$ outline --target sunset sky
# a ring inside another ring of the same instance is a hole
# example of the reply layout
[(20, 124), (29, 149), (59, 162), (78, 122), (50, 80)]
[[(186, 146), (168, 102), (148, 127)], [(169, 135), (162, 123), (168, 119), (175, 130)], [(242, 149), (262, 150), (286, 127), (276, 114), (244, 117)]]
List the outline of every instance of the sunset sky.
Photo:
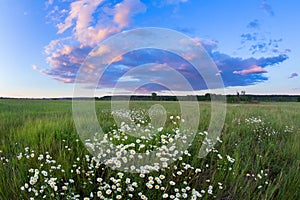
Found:
[[(137, 28), (150, 27), (168, 28), (185, 34), (201, 44), (219, 69), (219, 74), (223, 80), (226, 93), (234, 93), (238, 91), (245, 90), (247, 94), (300, 94), (300, 27), (299, 23), (300, 15), (300, 1), (296, 0), (279, 1), (271, 0), (266, 1), (256, 0), (249, 0), (245, 1), (235, 0), (220, 1), (214, 0), (113, 0), (51, 0), (47, 1), (27, 0), (0, 0), (0, 96), (5, 97), (72, 97), (76, 74), (79, 68), (92, 49), (109, 37), (126, 30)], [(130, 69), (136, 66), (148, 63), (156, 63), (152, 67), (161, 68), (168, 64), (175, 69), (184, 62), (174, 55), (153, 49), (141, 51), (126, 55), (122, 55), (118, 61), (114, 62), (99, 88), (108, 89), (113, 86), (104, 80), (119, 80), (124, 69)], [(142, 76), (130, 76), (121, 80), (139, 81)], [(151, 91), (163, 92), (161, 88), (149, 86), (146, 90)], [(187, 68), (185, 73), (190, 75), (194, 73), (193, 69)], [(190, 81), (192, 85), (199, 89), (196, 79)]]

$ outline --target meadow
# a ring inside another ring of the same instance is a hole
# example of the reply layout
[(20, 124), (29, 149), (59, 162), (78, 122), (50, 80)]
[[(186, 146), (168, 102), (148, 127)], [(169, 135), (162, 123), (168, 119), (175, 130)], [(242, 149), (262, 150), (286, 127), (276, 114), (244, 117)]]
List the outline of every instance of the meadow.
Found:
[[(158, 167), (154, 165), (152, 171), (140, 171), (133, 173), (111, 168), (97, 161), (87, 150), (80, 139), (76, 131), (72, 115), (72, 102), (67, 100), (26, 100), (0, 99), (0, 199), (141, 199), (269, 199), (300, 199), (300, 103), (280, 103), (238, 104), (227, 104), (227, 114), (222, 133), (217, 143), (205, 158), (198, 158), (196, 154), (205, 138), (210, 119), (210, 102), (199, 102), (201, 117), (197, 134), (189, 148), (176, 160), (172, 163)], [(117, 127), (110, 112), (110, 101), (96, 101), (96, 108), (98, 120), (108, 140), (115, 142), (122, 149), (122, 153), (133, 155), (138, 152), (146, 152), (174, 142), (172, 135), (176, 128), (176, 124), (181, 118), (178, 102), (160, 102), (130, 101), (130, 115), (134, 115), (139, 127), (145, 127), (140, 131), (152, 130), (148, 123), (147, 111), (150, 106), (158, 103), (165, 107), (168, 116), (166, 124), (159, 132), (159, 134), (149, 138), (140, 139), (127, 136), (121, 127)], [(127, 162), (121, 157), (123, 164)]]

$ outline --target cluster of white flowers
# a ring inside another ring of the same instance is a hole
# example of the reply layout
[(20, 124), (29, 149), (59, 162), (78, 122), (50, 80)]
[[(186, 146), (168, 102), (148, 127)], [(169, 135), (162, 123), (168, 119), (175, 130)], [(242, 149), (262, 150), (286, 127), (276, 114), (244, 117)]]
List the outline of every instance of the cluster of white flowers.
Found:
[(259, 170), (256, 174), (254, 173), (246, 173), (246, 177), (251, 180), (254, 181), (258, 182), (258, 185), (260, 185), (256, 188), (260, 189), (264, 186), (262, 185), (267, 185), (269, 184), (268, 175), (268, 171), (270, 170), (266, 169), (261, 169), (263, 170)]
[(248, 130), (252, 131), (256, 137), (257, 141), (260, 143), (272, 136), (277, 136), (281, 134), (294, 132), (294, 131), (293, 127), (285, 126), (283, 130), (277, 130), (269, 123), (263, 120), (259, 117), (249, 117), (251, 118), (246, 118), (245, 120)]
[(284, 131), (283, 129), (284, 133), (293, 133), (294, 131), (294, 127), (292, 126), (285, 126)]
[[(179, 116), (170, 116), (169, 119), (172, 125), (167, 132), (163, 127), (156, 127), (151, 124), (150, 119), (146, 117), (144, 110), (136, 110), (132, 111), (118, 110), (112, 113), (115, 118), (124, 120), (120, 122), (120, 127), (113, 129), (102, 136), (95, 134), (93, 140), (89, 139), (85, 140), (85, 145), (92, 151), (96, 158), (114, 169), (119, 170), (131, 171), (139, 173), (147, 173), (154, 170), (157, 171), (162, 168), (168, 168), (170, 163), (178, 159), (182, 159), (182, 155), (192, 156), (186, 149), (191, 145), (190, 143), (195, 135), (187, 129), (182, 130), (179, 126), (179, 121), (184, 123), (184, 120)], [(181, 142), (180, 148), (178, 148), (178, 143)]]
[(0, 150), (0, 164), (1, 163), (4, 165), (9, 162), (9, 159), (2, 155), (1, 154), (2, 154), (2, 150)]
[[(191, 184), (191, 179), (200, 179), (201, 173), (209, 168), (209, 164), (202, 168), (197, 168), (185, 162), (177, 162), (173, 165), (153, 173), (141, 173), (133, 174), (117, 171), (110, 171), (110, 176), (106, 176), (104, 172), (110, 169), (105, 166), (100, 164), (93, 157), (86, 155), (82, 158), (77, 158), (69, 172), (74, 175), (68, 179), (64, 178), (62, 165), (58, 164), (49, 154), (42, 156), (32, 157), (40, 163), (39, 168), (30, 168), (28, 171), (29, 182), (24, 184), (20, 189), (33, 194), (31, 198), (38, 197), (54, 197), (74, 199), (92, 199), (96, 197), (100, 199), (115, 199), (132, 198), (149, 199), (146, 193), (140, 192), (140, 188), (146, 187), (149, 190), (154, 190), (161, 194), (161, 198), (176, 199), (185, 199), (189, 198), (194, 199), (200, 198), (206, 195), (213, 195), (213, 186), (209, 178), (205, 182), (211, 185), (203, 184), (202, 189), (193, 187)], [(81, 184), (80, 188), (88, 191), (83, 193), (89, 196), (83, 196), (72, 191), (76, 183)], [(222, 189), (222, 183), (218, 182), (219, 189)], [(42, 157), (46, 159), (39, 159)], [(98, 174), (104, 174), (101, 176)]]
[(248, 124), (264, 124), (264, 121), (259, 117), (251, 117), (246, 119), (245, 118), (245, 122)]
[[(122, 122), (119, 128), (112, 129), (101, 138), (95, 135), (94, 141), (90, 140), (83, 141), (99, 153), (94, 156), (87, 154), (79, 156), (70, 164), (59, 163), (49, 152), (42, 154), (37, 154), (32, 150), (28, 148), (18, 155), (18, 159), (33, 159), (36, 166), (28, 169), (28, 179), (20, 189), (26, 192), (33, 198), (40, 198), (79, 199), (126, 199), (130, 198), (137, 199), (152, 199), (155, 192), (155, 198), (162, 199), (196, 199), (209, 196), (213, 197), (214, 193), (223, 189), (223, 183), (218, 181), (216, 182), (211, 178), (207, 177), (206, 171), (210, 168), (209, 164), (194, 166), (189, 162), (194, 159), (193, 154), (189, 149), (192, 135), (188, 130), (182, 130), (178, 127), (179, 123), (185, 121), (179, 116), (171, 116), (168, 118), (172, 127), (168, 127), (168, 131), (164, 130), (164, 127), (154, 127), (143, 116), (145, 111), (128, 113), (115, 111), (115, 115), (120, 118), (124, 118), (130, 116), (133, 123), (128, 123)], [(209, 151), (222, 163), (226, 162), (230, 168), (235, 162), (234, 158), (223, 154), (213, 147)], [(72, 152), (72, 145), (63, 145), (65, 153)], [(137, 132), (143, 132), (139, 138), (134, 137)], [(208, 132), (201, 132), (198, 135), (208, 136)], [(176, 146), (178, 141), (183, 147), (179, 148)], [(203, 142), (209, 144), (212, 142), (208, 139)], [(137, 165), (137, 162), (146, 162), (142, 165)], [(153, 159), (146, 158), (154, 152), (152, 155)], [(217, 142), (222, 143), (222, 140), (218, 137)], [(64, 140), (63, 142), (71, 144)], [(199, 181), (203, 181), (201, 185)]]

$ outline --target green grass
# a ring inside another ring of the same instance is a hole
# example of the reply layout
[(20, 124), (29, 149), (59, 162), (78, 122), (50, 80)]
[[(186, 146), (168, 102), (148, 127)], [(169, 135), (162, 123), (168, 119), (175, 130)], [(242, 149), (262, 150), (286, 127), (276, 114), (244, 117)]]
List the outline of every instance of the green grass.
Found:
[[(132, 193), (134, 199), (140, 198), (139, 192), (151, 199), (161, 199), (163, 194), (176, 194), (175, 190), (184, 188), (188, 185), (198, 191), (205, 190), (202, 199), (300, 199), (300, 103), (262, 103), (258, 104), (228, 104), (226, 119), (221, 137), (222, 142), (216, 143), (215, 152), (211, 152), (204, 158), (195, 157), (203, 140), (203, 136), (198, 134), (189, 150), (191, 156), (185, 155), (181, 161), (177, 160), (166, 169), (146, 174), (146, 178), (141, 178), (138, 174), (125, 173), (120, 183), (121, 192), (114, 191), (108, 197), (115, 199), (119, 193), (124, 198)], [(41, 195), (40, 191), (35, 199), (41, 199), (45, 194), (47, 199), (65, 199), (75, 194), (80, 194), (79, 200), (89, 196), (92, 191), (95, 200), (101, 184), (96, 179), (101, 178), (109, 185), (114, 185), (110, 179), (112, 177), (118, 177), (117, 172), (103, 165), (95, 168), (95, 163), (85, 156), (90, 154), (81, 142), (75, 128), (72, 115), (72, 101), (24, 100), (7, 100), (1, 99), (0, 107), (0, 199), (28, 199), (35, 194), (21, 189), (29, 180), (32, 174), (28, 169), (36, 169), (48, 171), (48, 178), (55, 177), (58, 190), (54, 192), (51, 187), (46, 187)], [(111, 102), (96, 102), (97, 117), (104, 131), (108, 132), (116, 128), (112, 117), (109, 112)], [(180, 116), (179, 102), (130, 102), (130, 108), (134, 110), (147, 110), (154, 104), (162, 104), (166, 110), (168, 115)], [(210, 103), (200, 102), (201, 119), (199, 125), (199, 132), (204, 132), (208, 128), (210, 117)], [(145, 187), (149, 176), (158, 177), (162, 173), (166, 178), (161, 182), (164, 190)], [(131, 182), (136, 181), (139, 187), (132, 192), (126, 190), (125, 178), (130, 178)], [(174, 176), (183, 167), (182, 163), (187, 163), (196, 168), (201, 169), (201, 173), (195, 174), (193, 169), (182, 169), (183, 174)], [(47, 178), (40, 174), (37, 183), (30, 188), (41, 188)], [(46, 163), (45, 158), (38, 160), (39, 154), (52, 156), (55, 163)], [(168, 119), (163, 134), (172, 131), (172, 121)], [(69, 183), (67, 191), (62, 190), (62, 186), (67, 182)], [(154, 139), (150, 145), (158, 145), (159, 141)], [(228, 162), (227, 155), (234, 159), (234, 163)], [(212, 194), (207, 193), (209, 186), (213, 186)], [(171, 180), (175, 182), (175, 186), (168, 184)], [(51, 167), (61, 165), (58, 170)], [(191, 191), (185, 192), (191, 197)], [(130, 138), (130, 142), (135, 142), (135, 139)], [(218, 154), (222, 155), (222, 159), (218, 158)], [(77, 168), (81, 173), (75, 173)], [(70, 184), (69, 179), (75, 180)], [(28, 153), (24, 150), (29, 147)], [(22, 158), (17, 157), (22, 153)]]

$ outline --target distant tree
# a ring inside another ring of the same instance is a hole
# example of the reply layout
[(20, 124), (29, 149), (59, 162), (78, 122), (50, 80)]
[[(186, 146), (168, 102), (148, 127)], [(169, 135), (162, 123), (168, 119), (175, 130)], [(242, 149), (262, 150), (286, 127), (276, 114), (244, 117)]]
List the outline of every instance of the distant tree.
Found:
[(236, 95), (236, 102), (239, 103), (240, 101), (240, 94), (237, 90)]
[(247, 101), (248, 99), (246, 96), (246, 91), (242, 90), (244, 91), (241, 91), (241, 100), (243, 101)]
[(151, 98), (153, 101), (157, 100), (157, 93), (152, 93)]
[(234, 95), (228, 95), (226, 98), (227, 103), (236, 103), (236, 99)]
[(206, 101), (210, 101), (211, 99), (211, 97), (209, 93), (206, 93), (205, 95), (205, 99)]
[(297, 101), (300, 102), (300, 96), (298, 96)]

